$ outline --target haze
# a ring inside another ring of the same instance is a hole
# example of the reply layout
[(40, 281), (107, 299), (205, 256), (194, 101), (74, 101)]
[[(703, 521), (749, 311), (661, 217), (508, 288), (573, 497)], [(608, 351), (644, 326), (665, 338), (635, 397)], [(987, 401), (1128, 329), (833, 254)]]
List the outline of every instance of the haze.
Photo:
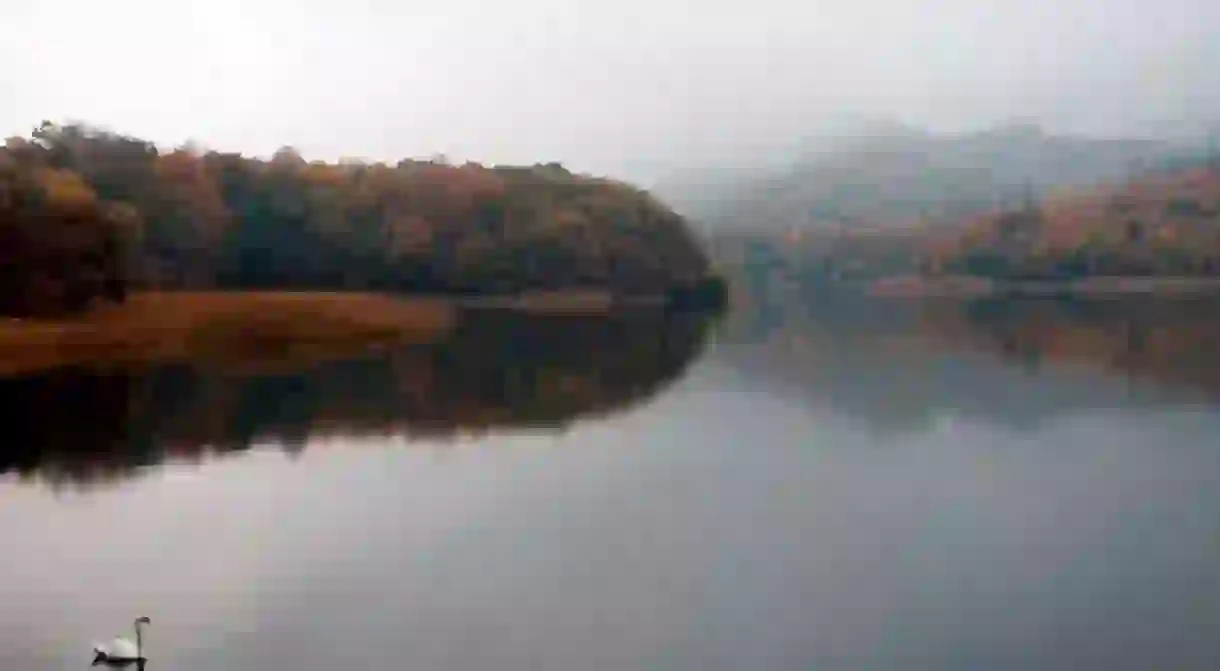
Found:
[(648, 182), (671, 170), (782, 152), (829, 121), (856, 115), (894, 119), (939, 130), (967, 130), (1019, 117), (1036, 119), (1052, 130), (1097, 134), (1162, 134), (1194, 131), (1220, 116), (1220, 41), (1214, 40), (1220, 5), (1212, 0), (908, 0), (699, 2), (644, 0), (592, 3), (557, 0), (410, 2), (367, 0), (239, 3), (233, 0), (69, 2), (8, 1), (0, 10), (5, 39), (0, 42), (0, 133), (25, 134), (41, 120), (78, 119), (174, 146), (191, 139), (207, 147), (264, 155), (287, 143), (316, 159), (355, 157), (382, 160), (437, 154), (492, 163), (563, 162), (573, 169)]

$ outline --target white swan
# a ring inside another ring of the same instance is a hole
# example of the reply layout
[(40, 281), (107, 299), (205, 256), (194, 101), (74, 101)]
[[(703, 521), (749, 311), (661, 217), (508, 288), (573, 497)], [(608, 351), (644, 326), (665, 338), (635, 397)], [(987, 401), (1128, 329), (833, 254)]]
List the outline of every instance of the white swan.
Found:
[(143, 655), (142, 646), (142, 625), (151, 624), (151, 620), (147, 617), (139, 617), (134, 622), (136, 637), (136, 642), (132, 643), (129, 639), (117, 637), (108, 643), (94, 645), (95, 657), (92, 665), (104, 664), (110, 666), (126, 666), (135, 662), (142, 667), (146, 659)]

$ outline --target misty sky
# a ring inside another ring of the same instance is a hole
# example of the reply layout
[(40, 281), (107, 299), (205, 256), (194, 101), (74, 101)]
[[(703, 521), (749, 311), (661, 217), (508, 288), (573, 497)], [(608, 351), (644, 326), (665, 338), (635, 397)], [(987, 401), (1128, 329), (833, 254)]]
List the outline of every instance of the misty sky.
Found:
[(360, 157), (389, 160), (440, 153), (492, 163), (560, 160), (575, 170), (612, 174), (646, 182), (672, 168), (746, 155), (750, 151), (777, 151), (828, 118), (850, 113), (890, 118), (946, 130), (969, 129), (1018, 117), (1035, 117), (1054, 130), (1131, 134), (1220, 117), (1220, 3), (1213, 0), (697, 0), (485, 0), (328, 0), (239, 2), (235, 0), (6, 0), (0, 8), (0, 134), (25, 134), (42, 119), (79, 119), (171, 145), (192, 139), (208, 147), (262, 155), (291, 144), (310, 158)]

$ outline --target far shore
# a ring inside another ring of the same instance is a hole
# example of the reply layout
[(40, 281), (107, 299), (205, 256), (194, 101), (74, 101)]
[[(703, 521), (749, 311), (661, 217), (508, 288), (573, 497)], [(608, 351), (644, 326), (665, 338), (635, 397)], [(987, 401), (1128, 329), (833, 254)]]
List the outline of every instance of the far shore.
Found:
[(1093, 299), (1114, 299), (1140, 297), (1167, 298), (1196, 298), (1214, 296), (1220, 299), (1220, 277), (1163, 276), (1159, 277), (1101, 276), (1070, 280), (993, 280), (986, 278), (966, 276), (916, 276), (912, 275), (882, 279), (869, 283), (866, 289), (867, 295), (874, 297), (901, 298), (957, 298), (961, 299), (999, 297), (1073, 297)]

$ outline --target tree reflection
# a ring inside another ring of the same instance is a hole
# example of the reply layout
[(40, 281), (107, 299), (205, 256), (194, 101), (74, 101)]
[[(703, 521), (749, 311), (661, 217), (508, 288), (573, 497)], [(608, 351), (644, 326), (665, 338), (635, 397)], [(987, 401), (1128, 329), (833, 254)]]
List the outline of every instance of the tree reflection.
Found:
[(503, 312), (472, 312), (463, 318), (450, 339), (440, 344), (371, 352), (349, 359), (223, 369), (186, 363), (137, 369), (76, 367), (20, 377), (0, 378), (0, 402), (9, 438), (0, 454), (0, 470), (56, 482), (88, 483), (118, 478), (166, 460), (199, 460), (221, 453), (246, 450), (257, 442), (273, 442), (297, 451), (319, 436), (400, 436), (409, 439), (447, 439), (470, 433), (527, 428), (561, 430), (577, 420), (618, 412), (648, 399), (679, 377), (704, 347), (713, 315), (639, 313), (609, 317), (524, 317)]
[(1220, 356), (1213, 347), (1220, 332), (1220, 304), (1213, 299), (1172, 300), (1145, 298), (1117, 300), (993, 300), (972, 302), (964, 308), (940, 305), (924, 311), (920, 330), (947, 345), (968, 348), (1039, 365), (1076, 365), (1140, 381), (1192, 389), (1214, 395), (1220, 391)]
[(821, 298), (795, 297), (783, 300), (767, 296), (738, 303), (724, 330), (725, 342), (716, 356), (740, 371), (764, 379), (778, 391), (859, 419), (884, 432), (926, 431), (943, 415), (967, 417), (1022, 431), (1071, 412), (1208, 403), (1220, 394), (1220, 355), (1213, 344), (1220, 341), (1220, 302), (1215, 300), (1119, 299), (1100, 300), (1000, 299), (989, 300)]

